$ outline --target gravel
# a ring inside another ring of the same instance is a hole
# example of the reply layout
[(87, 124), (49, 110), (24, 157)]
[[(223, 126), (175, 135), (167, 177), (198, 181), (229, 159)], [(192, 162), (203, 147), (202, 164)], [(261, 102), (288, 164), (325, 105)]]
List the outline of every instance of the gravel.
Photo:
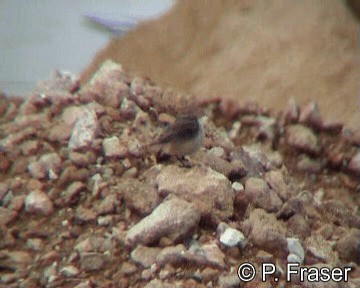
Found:
[[(161, 131), (161, 123), (168, 123), (182, 104), (178, 94), (162, 89), (149, 80), (141, 77), (133, 78), (118, 65), (107, 61), (91, 82), (75, 89), (76, 79), (58, 74), (41, 84), (47, 93), (44, 99), (35, 92), (27, 99), (0, 98), (3, 116), (0, 121), (0, 266), (2, 270), (0, 284), (9, 287), (108, 287), (116, 283), (121, 287), (246, 287), (235, 274), (240, 263), (270, 261), (283, 271), (286, 263), (295, 261), (307, 266), (318, 265), (329, 267), (352, 265), (354, 272), (345, 287), (359, 282), (359, 210), (358, 145), (350, 131), (329, 128), (330, 124), (322, 123), (318, 108), (312, 103), (302, 110), (294, 101), (278, 116), (258, 106), (216, 102), (203, 104), (200, 108), (205, 116), (201, 118), (206, 134), (204, 146), (198, 153), (185, 160), (165, 157), (161, 153), (148, 151), (146, 147)], [(250, 283), (260, 288), (265, 285), (255, 280)], [(227, 123), (230, 111), (234, 118), (232, 123)]]

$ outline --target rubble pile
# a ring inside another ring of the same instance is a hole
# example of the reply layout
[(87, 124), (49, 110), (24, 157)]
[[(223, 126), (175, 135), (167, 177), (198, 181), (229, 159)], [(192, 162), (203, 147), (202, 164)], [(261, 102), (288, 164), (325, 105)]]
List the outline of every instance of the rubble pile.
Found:
[[(253, 103), (240, 105), (229, 100), (216, 99), (198, 104), (189, 96), (162, 89), (149, 79), (131, 76), (120, 65), (107, 61), (89, 82), (80, 87), (76, 78), (62, 73), (56, 73), (39, 85), (28, 98), (0, 96), (0, 286), (9, 287), (286, 287), (360, 287), (360, 137), (340, 124), (323, 121), (315, 103), (300, 109), (293, 100), (283, 112), (276, 114)], [(197, 105), (201, 108), (200, 121), (205, 131), (205, 146), (185, 160), (162, 156), (160, 151), (151, 151), (146, 147), (179, 113)], [(287, 263), (298, 263), (303, 267), (351, 268), (348, 281), (315, 283), (294, 274), (289, 283), (285, 277)], [(241, 281), (237, 274), (241, 263), (252, 263), (258, 272), (251, 282)], [(259, 272), (263, 262), (273, 263), (277, 271), (262, 283)]]

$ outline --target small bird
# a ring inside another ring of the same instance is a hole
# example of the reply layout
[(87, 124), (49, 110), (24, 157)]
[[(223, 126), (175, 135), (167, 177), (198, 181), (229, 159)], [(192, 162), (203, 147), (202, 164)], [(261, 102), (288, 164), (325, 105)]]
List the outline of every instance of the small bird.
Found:
[(174, 123), (167, 128), (163, 134), (158, 137), (155, 141), (150, 144), (151, 146), (156, 145), (163, 145), (163, 150), (166, 154), (173, 155), (180, 157), (194, 153), (203, 145), (204, 137), (204, 130), (197, 117), (193, 115), (182, 115), (177, 117)]

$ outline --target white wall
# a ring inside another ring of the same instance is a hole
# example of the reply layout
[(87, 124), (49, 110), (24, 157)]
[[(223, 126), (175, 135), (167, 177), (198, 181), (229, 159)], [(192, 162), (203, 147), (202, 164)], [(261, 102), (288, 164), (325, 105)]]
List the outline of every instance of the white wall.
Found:
[(47, 78), (54, 69), (65, 70), (78, 74), (87, 64), (98, 49), (104, 45), (112, 35), (108, 32), (99, 29), (85, 21), (82, 15), (89, 14), (109, 15), (119, 19), (124, 15), (141, 16), (157, 15), (170, 6), (172, 0), (105, 0), (101, 1), (89, 0), (0, 0), (0, 89), (10, 94), (21, 94), (30, 92), (33, 86), (40, 80)]

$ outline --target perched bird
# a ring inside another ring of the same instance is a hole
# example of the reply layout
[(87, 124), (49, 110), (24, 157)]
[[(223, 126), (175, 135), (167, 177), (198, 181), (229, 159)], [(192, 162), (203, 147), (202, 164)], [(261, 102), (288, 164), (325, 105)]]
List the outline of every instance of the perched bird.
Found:
[(174, 123), (167, 128), (155, 141), (150, 144), (151, 146), (156, 145), (163, 145), (163, 150), (166, 154), (173, 155), (180, 157), (191, 154), (195, 152), (203, 145), (204, 137), (204, 131), (197, 117), (192, 115), (182, 115), (177, 117)]

